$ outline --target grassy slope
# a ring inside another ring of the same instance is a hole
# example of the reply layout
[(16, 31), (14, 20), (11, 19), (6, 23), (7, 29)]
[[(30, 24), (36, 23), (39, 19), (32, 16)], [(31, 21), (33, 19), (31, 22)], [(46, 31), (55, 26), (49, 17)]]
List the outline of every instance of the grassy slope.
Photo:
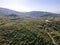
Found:
[[(60, 23), (55, 22), (57, 23), (52, 22), (47, 24), (46, 23), (44, 20), (45, 19), (35, 18), (28, 18), (19, 16), (13, 17), (15, 16), (9, 17), (11, 16), (8, 17), (4, 16), (0, 16), (0, 45), (9, 45), (7, 44), (12, 45), (53, 45), (53, 44), (50, 38), (46, 32), (46, 31), (51, 34), (55, 41), (56, 41), (57, 45), (59, 45), (60, 43), (60, 29), (59, 31), (60, 27), (60, 25), (59, 27)], [(56, 28), (56, 26), (57, 26), (57, 27)], [(45, 29), (46, 29), (46, 30), (45, 31)]]

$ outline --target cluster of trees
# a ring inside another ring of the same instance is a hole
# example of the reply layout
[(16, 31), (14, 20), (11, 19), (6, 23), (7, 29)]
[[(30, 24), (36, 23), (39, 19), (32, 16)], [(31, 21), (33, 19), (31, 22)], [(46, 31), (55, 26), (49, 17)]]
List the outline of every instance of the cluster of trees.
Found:
[[(59, 30), (60, 32), (59, 28), (60, 30), (60, 23), (58, 22), (54, 22), (48, 23), (46, 24), (43, 19), (37, 18), (26, 18), (22, 17), (22, 18), (18, 16), (18, 18), (17, 16), (18, 20), (13, 20), (12, 21), (10, 17), (9, 17), (4, 16), (0, 17), (0, 45), (53, 45), (53, 42), (52, 44), (50, 37), (46, 34), (45, 27), (48, 33), (49, 32), (55, 40), (56, 41), (58, 45), (60, 44), (60, 35)], [(12, 19), (13, 17), (14, 19), (17, 17), (14, 18), (13, 16)], [(56, 32), (56, 33), (55, 34), (55, 32)]]

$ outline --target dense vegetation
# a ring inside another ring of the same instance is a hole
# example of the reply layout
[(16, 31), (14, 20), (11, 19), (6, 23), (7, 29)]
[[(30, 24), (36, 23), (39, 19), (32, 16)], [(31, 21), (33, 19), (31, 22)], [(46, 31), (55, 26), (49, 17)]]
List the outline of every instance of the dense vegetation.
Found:
[(28, 18), (21, 16), (23, 17), (19, 16), (15, 16), (17, 15), (13, 16), (12, 15), (10, 16), (0, 16), (0, 45), (53, 45), (52, 41), (48, 34), (47, 33), (47, 32), (52, 36), (56, 43), (56, 45), (60, 45), (60, 21), (59, 21), (45, 22), (45, 20), (41, 18)]

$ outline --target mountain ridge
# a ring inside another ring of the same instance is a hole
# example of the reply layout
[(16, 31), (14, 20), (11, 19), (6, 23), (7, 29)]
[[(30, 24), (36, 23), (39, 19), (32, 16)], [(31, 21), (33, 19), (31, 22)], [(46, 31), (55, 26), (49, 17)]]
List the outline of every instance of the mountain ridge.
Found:
[[(4, 14), (2, 15), (9, 15), (13, 14), (26, 16), (31, 17), (33, 17), (46, 15), (56, 14), (54, 13), (41, 11), (35, 11), (25, 12), (21, 12), (12, 10), (5, 8), (0, 8), (0, 15)], [(2, 14), (1, 14), (1, 13), (2, 13)]]

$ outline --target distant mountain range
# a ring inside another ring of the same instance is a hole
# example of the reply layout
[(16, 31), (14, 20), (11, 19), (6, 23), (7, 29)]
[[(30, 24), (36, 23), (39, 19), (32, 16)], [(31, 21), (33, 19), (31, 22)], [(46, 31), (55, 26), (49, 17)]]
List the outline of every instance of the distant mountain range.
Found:
[(48, 15), (52, 15), (56, 13), (47, 12), (41, 11), (37, 11), (25, 12), (20, 12), (8, 9), (4, 8), (0, 8), (0, 15), (13, 15), (11, 14), (21, 15), (29, 17), (38, 17)]

